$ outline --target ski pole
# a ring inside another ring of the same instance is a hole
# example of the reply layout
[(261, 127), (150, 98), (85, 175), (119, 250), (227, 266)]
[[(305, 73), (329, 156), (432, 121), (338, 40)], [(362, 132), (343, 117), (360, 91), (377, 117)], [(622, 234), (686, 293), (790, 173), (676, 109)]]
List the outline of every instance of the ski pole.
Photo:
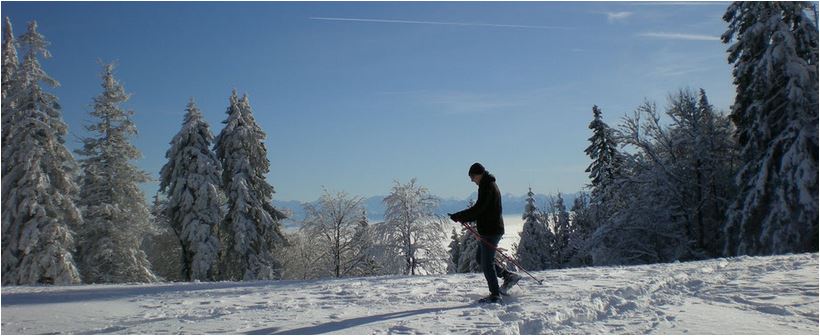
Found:
[(503, 257), (513, 263), (517, 267), (523, 271), (540, 285), (543, 285), (543, 280), (540, 280), (534, 276), (529, 272), (516, 260), (508, 256), (502, 251), (492, 244), (486, 240), (473, 228), (467, 224), (462, 222), (458, 222), (463, 226), (472, 234), (475, 238), (494, 250)]

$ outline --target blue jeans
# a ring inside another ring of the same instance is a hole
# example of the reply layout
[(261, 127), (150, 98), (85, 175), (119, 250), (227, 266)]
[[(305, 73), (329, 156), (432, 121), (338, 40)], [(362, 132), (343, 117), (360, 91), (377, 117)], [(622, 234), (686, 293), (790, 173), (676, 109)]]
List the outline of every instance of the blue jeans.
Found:
[[(476, 254), (476, 259), (482, 270), (487, 281), (490, 292), (492, 295), (496, 295), (500, 294), (499, 286), (497, 278), (506, 275), (507, 271), (503, 268), (495, 263), (496, 250), (487, 246), (484, 242), (479, 242), (479, 247)], [(498, 243), (501, 239), (503, 235), (482, 235), (481, 237), (486, 241), (497, 247)]]

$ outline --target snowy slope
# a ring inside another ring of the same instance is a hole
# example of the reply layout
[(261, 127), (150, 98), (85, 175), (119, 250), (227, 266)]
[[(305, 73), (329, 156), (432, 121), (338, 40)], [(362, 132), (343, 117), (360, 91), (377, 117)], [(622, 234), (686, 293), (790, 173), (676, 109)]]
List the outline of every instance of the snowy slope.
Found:
[(640, 334), (647, 333), (818, 334), (818, 254), (722, 259), (698, 262), (627, 267), (590, 268), (537, 272), (547, 281), (542, 287), (522, 279), (523, 288), (516, 288), (504, 305), (478, 305), (473, 302), (485, 294), (484, 280), (478, 274), (407, 277), (388, 277), (314, 281), (283, 281), (132, 285), (95, 285), (68, 287), (15, 287), (2, 289), (2, 333), (163, 334), (189, 333), (288, 334), (405, 334), (424, 333), (447, 334), (498, 334), (589, 333)]

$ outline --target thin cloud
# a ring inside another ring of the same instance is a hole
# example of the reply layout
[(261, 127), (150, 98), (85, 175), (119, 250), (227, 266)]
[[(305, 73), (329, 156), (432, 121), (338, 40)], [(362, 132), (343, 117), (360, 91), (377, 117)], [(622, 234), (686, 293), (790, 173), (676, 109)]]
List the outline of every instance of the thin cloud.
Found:
[(575, 82), (567, 82), (551, 86), (520, 90), (497, 92), (499, 91), (442, 91), (388, 91), (379, 94), (397, 95), (396, 99), (400, 99), (407, 102), (414, 102), (421, 105), (426, 110), (445, 115), (494, 115), (521, 112), (528, 113), (539, 108), (563, 95), (578, 90)]
[(631, 12), (621, 11), (623, 12), (606, 12), (608, 22), (613, 23), (611, 22), (621, 21), (625, 20), (633, 15), (633, 13)]
[(714, 69), (695, 66), (682, 65), (672, 65), (668, 66), (661, 66), (657, 67), (651, 72), (648, 75), (664, 77), (677, 76), (683, 75), (696, 72), (702, 72), (711, 71)]
[(679, 33), (653, 32), (646, 32), (637, 35), (643, 37), (655, 38), (673, 40), (679, 40), (702, 41), (720, 41), (720, 38), (718, 36), (704, 35), (695, 34)]
[(345, 18), (323, 17), (311, 17), (308, 19), (315, 20), (335, 21), (358, 22), (381, 23), (414, 24), (433, 25), (474, 26), (487, 27), (506, 28), (529, 29), (572, 29), (571, 27), (553, 26), (522, 25), (504, 24), (476, 23), (454, 22), (426, 21), (402, 20), (363, 18)]
[(685, 52), (667, 48), (662, 49), (651, 53), (650, 61), (642, 66), (652, 69), (652, 71), (644, 75), (654, 77), (669, 77), (686, 75), (691, 73), (710, 72), (714, 71), (724, 63), (722, 55), (707, 55), (699, 54), (695, 51)]

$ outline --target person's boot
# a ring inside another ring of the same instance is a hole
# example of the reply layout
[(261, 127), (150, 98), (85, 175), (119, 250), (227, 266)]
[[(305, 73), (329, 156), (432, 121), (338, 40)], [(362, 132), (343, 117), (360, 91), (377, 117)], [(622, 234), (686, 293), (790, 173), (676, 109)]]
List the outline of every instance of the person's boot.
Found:
[(519, 282), (521, 278), (518, 274), (510, 272), (506, 274), (505, 274), (503, 278), (505, 280), (500, 288), (500, 292), (505, 295), (508, 295), (510, 289), (514, 286)]
[(498, 294), (492, 294), (488, 296), (479, 300), (478, 302), (481, 303), (495, 303), (499, 304), (503, 303), (502, 300), (501, 296)]

